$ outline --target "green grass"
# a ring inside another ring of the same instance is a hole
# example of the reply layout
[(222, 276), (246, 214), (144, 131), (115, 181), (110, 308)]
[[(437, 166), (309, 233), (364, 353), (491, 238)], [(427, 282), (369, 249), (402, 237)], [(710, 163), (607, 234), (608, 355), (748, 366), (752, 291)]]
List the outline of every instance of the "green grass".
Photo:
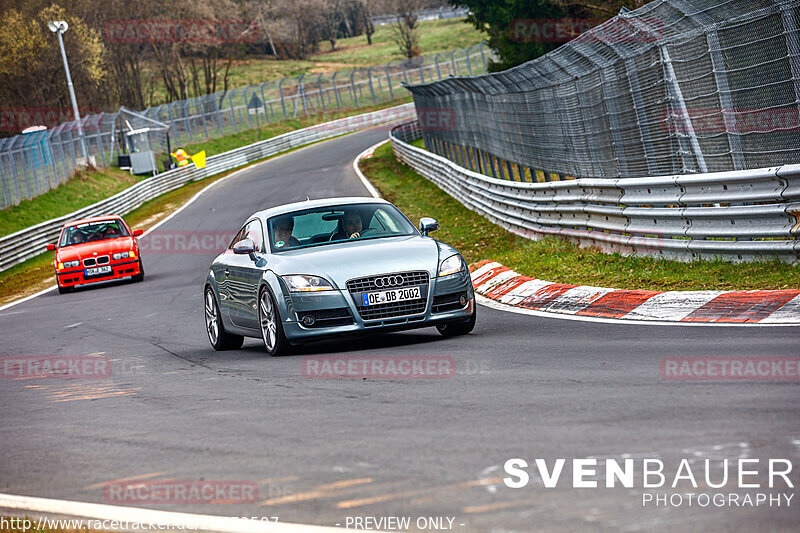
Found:
[(662, 259), (603, 253), (596, 249), (586, 248), (555, 238), (532, 241), (513, 234), (471, 211), (430, 182), (396, 160), (388, 143), (377, 150), (373, 157), (362, 162), (360, 167), (386, 199), (394, 203), (414, 221), (423, 216), (433, 216), (442, 225), (435, 237), (459, 249), (470, 264), (486, 259), (497, 261), (522, 274), (554, 282), (631, 289), (670, 290), (727, 290), (800, 288), (800, 268), (777, 261), (733, 264), (717, 260), (686, 263)]
[[(229, 87), (236, 88), (306, 73), (313, 74), (373, 66), (404, 59), (396, 43), (392, 39), (391, 26), (378, 26), (372, 37), (374, 43), (369, 46), (365, 35), (338, 40), (336, 50), (331, 53), (329, 41), (319, 42), (319, 52), (304, 60), (277, 60), (272, 56), (250, 55), (243, 59), (234, 61), (231, 67), (229, 77)], [(420, 22), (419, 45), (423, 55), (445, 52), (477, 44), (486, 38), (462, 18)], [(155, 85), (154, 103), (166, 102), (166, 95), (154, 65), (145, 65), (145, 73)]]
[(74, 211), (109, 197), (133, 185), (146, 176), (133, 176), (130, 172), (113, 169), (90, 169), (78, 172), (60, 186), (30, 200), (24, 200), (19, 204), (0, 211), (0, 236), (7, 235), (33, 225)]

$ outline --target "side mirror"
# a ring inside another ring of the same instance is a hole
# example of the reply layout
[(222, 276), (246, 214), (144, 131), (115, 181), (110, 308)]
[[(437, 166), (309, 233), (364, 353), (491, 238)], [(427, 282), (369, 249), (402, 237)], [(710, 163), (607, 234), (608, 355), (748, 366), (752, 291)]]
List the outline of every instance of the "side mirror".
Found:
[(52, 243), (48, 243), (46, 246), (47, 251), (55, 251), (56, 247), (56, 245)]
[(234, 244), (233, 250), (234, 254), (241, 255), (246, 255), (251, 254), (255, 252), (255, 244), (253, 240), (249, 239), (244, 239)]
[(423, 236), (427, 236), (431, 232), (439, 229), (439, 224), (437, 220), (429, 217), (424, 217), (420, 219), (419, 225), (419, 229)]
[(136, 237), (143, 235), (144, 232), (143, 229), (136, 229), (134, 230), (133, 231), (133, 236)]

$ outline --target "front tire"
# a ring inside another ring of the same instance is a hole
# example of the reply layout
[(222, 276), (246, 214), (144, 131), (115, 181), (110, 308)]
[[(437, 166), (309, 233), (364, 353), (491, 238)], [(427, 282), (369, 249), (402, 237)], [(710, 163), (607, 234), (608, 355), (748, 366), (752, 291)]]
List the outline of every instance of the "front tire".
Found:
[(145, 272), (143, 267), (143, 263), (140, 259), (139, 262), (139, 269), (140, 273), (136, 275), (132, 276), (132, 281), (135, 282), (140, 282), (144, 280)]
[(208, 286), (205, 291), (205, 321), (207, 334), (210, 342), (213, 348), (218, 351), (231, 350), (241, 348), (244, 340), (244, 336), (234, 335), (225, 331), (213, 289)]
[(467, 320), (458, 322), (452, 322), (436, 326), (440, 334), (445, 337), (451, 337), (469, 334), (474, 328), (476, 323), (477, 305), (473, 302), (473, 313)]
[(286, 354), (289, 347), (289, 343), (284, 333), (280, 314), (270, 291), (266, 287), (261, 289), (259, 296), (258, 314), (260, 327), (265, 348), (268, 354), (274, 357)]

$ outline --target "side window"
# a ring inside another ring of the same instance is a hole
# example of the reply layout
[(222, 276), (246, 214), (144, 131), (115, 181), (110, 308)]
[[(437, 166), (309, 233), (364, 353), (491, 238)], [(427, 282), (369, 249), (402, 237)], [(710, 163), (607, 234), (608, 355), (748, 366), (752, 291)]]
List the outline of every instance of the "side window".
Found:
[(246, 226), (243, 226), (237, 233), (233, 238), (229, 245), (228, 249), (233, 249), (234, 245), (241, 240), (244, 239), (245, 232)]
[(263, 251), (263, 232), (260, 220), (256, 219), (247, 223), (244, 229), (244, 238), (250, 238), (255, 244), (256, 251)]

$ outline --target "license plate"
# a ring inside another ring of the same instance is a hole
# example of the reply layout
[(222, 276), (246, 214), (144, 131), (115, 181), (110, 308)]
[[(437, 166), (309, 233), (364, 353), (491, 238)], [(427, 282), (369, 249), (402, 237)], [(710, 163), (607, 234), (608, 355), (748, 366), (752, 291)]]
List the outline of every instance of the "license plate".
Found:
[(416, 299), (421, 298), (420, 287), (410, 287), (362, 294), (363, 304), (365, 306), (376, 305)]
[(85, 269), (84, 276), (89, 277), (101, 275), (106, 274), (111, 274), (112, 270), (111, 266), (103, 266), (99, 267)]

